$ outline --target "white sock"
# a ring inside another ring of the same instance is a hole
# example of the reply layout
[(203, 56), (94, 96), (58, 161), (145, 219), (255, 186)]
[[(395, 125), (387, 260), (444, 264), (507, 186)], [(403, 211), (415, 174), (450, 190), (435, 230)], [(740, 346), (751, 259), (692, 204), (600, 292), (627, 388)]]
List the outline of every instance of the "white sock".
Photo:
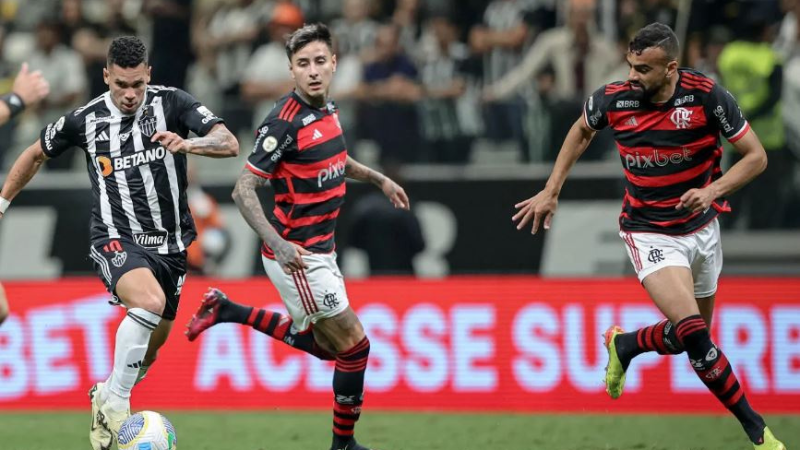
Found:
[(130, 395), (146, 353), (151, 334), (162, 318), (158, 315), (141, 308), (130, 308), (117, 330), (115, 347), (113, 371), (106, 383), (104, 391), (101, 395), (101, 401), (107, 400), (112, 408), (116, 410), (128, 409)]

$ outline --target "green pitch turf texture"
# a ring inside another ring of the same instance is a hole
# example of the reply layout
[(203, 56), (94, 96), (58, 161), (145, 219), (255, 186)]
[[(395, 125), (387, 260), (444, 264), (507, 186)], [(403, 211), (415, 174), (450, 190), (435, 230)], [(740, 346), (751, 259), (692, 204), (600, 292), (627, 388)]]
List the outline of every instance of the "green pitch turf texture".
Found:
[[(627, 450), (753, 449), (738, 423), (730, 416), (580, 415), (549, 414), (545, 415), (499, 414), (392, 413), (367, 411), (357, 426), (357, 435), (362, 443), (380, 450), (558, 450), (578, 449)], [(275, 411), (237, 413), (231, 412), (179, 412), (161, 411), (174, 423), (177, 433), (179, 450), (328, 450), (330, 439), (331, 415), (324, 412), (287, 411)], [(88, 450), (89, 410), (83, 413), (67, 412), (24, 413), (0, 412), (0, 450)], [(800, 415), (788, 416), (769, 416), (767, 420), (772, 430), (787, 446), (789, 450), (800, 449)]]

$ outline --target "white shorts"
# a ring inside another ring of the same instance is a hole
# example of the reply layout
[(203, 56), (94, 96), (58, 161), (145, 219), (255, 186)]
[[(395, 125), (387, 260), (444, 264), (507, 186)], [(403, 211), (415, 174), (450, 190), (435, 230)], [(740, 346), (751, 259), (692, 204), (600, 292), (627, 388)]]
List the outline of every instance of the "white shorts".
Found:
[(641, 283), (649, 275), (664, 267), (673, 266), (680, 266), (689, 268), (692, 272), (694, 283), (694, 294), (697, 299), (711, 296), (716, 292), (718, 279), (722, 268), (723, 259), (721, 246), (720, 231), (718, 220), (714, 219), (711, 223), (694, 233), (680, 236), (674, 236), (656, 233), (620, 231), (620, 237), (625, 241), (628, 254)]
[(300, 331), (305, 331), (312, 324), (319, 320), (336, 316), (349, 306), (349, 302), (346, 292), (343, 277), (337, 265), (335, 252), (328, 254), (314, 254), (302, 257), (309, 268), (288, 275), (281, 267), (277, 261), (261, 256), (266, 273), (277, 289), (289, 314), (293, 320), (293, 327)]

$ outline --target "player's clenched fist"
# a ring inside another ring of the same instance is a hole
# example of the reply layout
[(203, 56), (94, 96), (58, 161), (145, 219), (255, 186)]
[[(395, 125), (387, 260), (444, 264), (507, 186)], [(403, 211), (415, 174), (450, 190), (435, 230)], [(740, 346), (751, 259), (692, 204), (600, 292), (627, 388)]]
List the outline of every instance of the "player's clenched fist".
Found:
[(516, 204), (515, 208), (519, 210), (512, 218), (512, 221), (518, 222), (517, 229), (520, 230), (533, 218), (532, 234), (536, 234), (543, 219), (544, 222), (544, 229), (546, 230), (550, 228), (552, 218), (557, 208), (558, 200), (558, 195), (548, 190), (543, 190), (533, 197)]

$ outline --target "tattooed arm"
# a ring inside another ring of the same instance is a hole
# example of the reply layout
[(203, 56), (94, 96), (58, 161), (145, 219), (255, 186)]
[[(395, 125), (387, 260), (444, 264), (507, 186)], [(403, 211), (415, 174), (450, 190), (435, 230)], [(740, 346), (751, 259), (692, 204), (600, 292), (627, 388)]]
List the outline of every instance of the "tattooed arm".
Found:
[(221, 122), (212, 127), (210, 131), (203, 137), (197, 137), (189, 139), (184, 139), (175, 133), (168, 131), (161, 131), (154, 134), (151, 139), (151, 142), (158, 142), (172, 153), (186, 153), (215, 158), (237, 157), (239, 153), (239, 145), (236, 138)]
[(402, 187), (389, 178), (382, 174), (360, 163), (348, 156), (345, 167), (345, 176), (352, 179), (371, 183), (380, 188), (396, 208), (410, 209), (410, 205), (408, 197)]
[(277, 260), (287, 273), (294, 272), (307, 267), (300, 256), (311, 254), (307, 250), (282, 238), (268, 221), (256, 191), (256, 189), (268, 185), (267, 179), (254, 174), (247, 169), (244, 169), (235, 186), (232, 197), (245, 221), (274, 252)]

